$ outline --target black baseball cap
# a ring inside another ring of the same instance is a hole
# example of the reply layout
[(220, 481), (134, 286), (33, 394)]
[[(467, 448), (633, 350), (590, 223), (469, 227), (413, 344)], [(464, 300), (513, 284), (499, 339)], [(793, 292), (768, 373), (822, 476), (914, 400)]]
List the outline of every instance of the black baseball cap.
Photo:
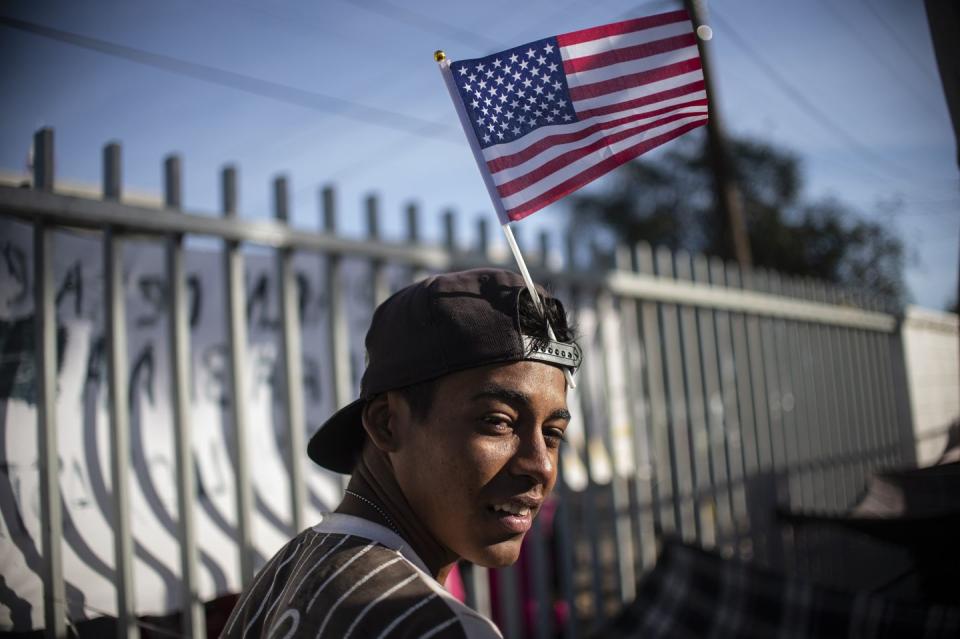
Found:
[[(486, 268), (435, 275), (401, 289), (376, 308), (366, 338), (367, 367), (362, 377), (359, 399), (340, 409), (321, 426), (308, 442), (308, 455), (317, 464), (335, 472), (350, 474), (362, 448), (365, 436), (361, 421), (363, 406), (370, 399), (383, 392), (438, 378), (453, 372), (490, 364), (526, 360), (538, 360), (575, 370), (581, 362), (581, 352), (576, 344), (531, 337), (522, 333), (520, 319), (520, 298), (529, 294), (520, 275), (503, 269)], [(541, 301), (557, 310), (555, 322), (567, 322), (561, 302), (538, 286)], [(552, 327), (561, 335), (566, 332), (566, 325)]]

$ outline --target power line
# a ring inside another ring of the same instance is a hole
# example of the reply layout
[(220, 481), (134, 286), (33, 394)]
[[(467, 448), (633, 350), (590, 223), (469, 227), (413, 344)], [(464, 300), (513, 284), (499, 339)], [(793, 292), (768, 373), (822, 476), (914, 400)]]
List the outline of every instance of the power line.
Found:
[(468, 30), (462, 29), (431, 16), (383, 1), (365, 0), (343, 0), (347, 3), (371, 12), (376, 13), (398, 22), (402, 22), (413, 26), (417, 28), (429, 30), (454, 37), (457, 42), (465, 43), (481, 52), (485, 53), (502, 47), (497, 41)]
[(929, 65), (925, 64), (918, 58), (913, 50), (901, 39), (899, 35), (868, 0), (863, 0), (863, 3), (876, 19), (884, 28), (892, 38), (911, 59), (922, 72), (931, 80), (939, 86), (939, 78), (934, 76), (931, 72)]
[(849, 146), (863, 157), (876, 165), (883, 165), (893, 172), (888, 176), (897, 179), (904, 179), (903, 174), (910, 172), (884, 157), (876, 154), (837, 124), (823, 111), (810, 101), (805, 95), (782, 76), (774, 67), (767, 63), (765, 57), (756, 50), (718, 13), (713, 13), (712, 20), (721, 24), (734, 43), (743, 50), (758, 67), (802, 110), (812, 119), (836, 136), (844, 140)]
[(416, 135), (454, 142), (456, 131), (444, 123), (426, 120), (400, 113), (351, 101), (335, 96), (303, 89), (161, 54), (154, 53), (5, 16), (0, 16), (0, 24), (46, 38), (191, 78), (279, 101)]
[[(910, 85), (913, 81), (908, 78), (904, 78), (899, 72), (895, 71), (893, 66), (885, 62), (877, 52), (872, 41), (866, 37), (844, 16), (840, 12), (830, 0), (819, 0), (823, 7), (833, 15), (834, 19), (847, 29), (851, 33), (860, 40), (863, 45), (863, 49), (870, 52), (871, 56), (878, 62), (881, 67), (891, 75), (897, 84)], [(907, 92), (913, 97), (936, 117), (942, 117), (943, 111), (937, 108), (921, 96), (922, 92), (914, 90)]]

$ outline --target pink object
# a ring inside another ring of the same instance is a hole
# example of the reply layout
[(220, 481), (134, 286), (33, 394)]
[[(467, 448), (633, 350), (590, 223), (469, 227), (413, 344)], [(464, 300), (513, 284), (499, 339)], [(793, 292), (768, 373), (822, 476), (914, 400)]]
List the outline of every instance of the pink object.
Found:
[(453, 596), (461, 602), (466, 603), (466, 593), (462, 577), (459, 570), (459, 565), (455, 564), (453, 568), (448, 575), (444, 586)]

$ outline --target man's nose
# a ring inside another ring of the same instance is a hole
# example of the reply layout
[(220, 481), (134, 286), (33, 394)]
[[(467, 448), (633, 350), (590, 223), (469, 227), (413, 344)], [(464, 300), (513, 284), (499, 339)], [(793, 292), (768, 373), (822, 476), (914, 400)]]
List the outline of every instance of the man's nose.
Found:
[(521, 436), (519, 444), (511, 463), (511, 469), (514, 474), (530, 477), (536, 483), (550, 486), (556, 471), (556, 465), (551, 451), (548, 447), (544, 437), (539, 428), (532, 429)]

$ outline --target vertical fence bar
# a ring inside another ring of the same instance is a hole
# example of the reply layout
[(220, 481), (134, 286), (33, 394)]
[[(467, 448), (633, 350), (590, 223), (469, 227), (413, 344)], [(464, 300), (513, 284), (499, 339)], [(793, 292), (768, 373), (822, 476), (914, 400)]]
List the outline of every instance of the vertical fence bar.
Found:
[(548, 232), (544, 230), (538, 234), (539, 256), (539, 265), (544, 269), (549, 269), (550, 265), (550, 236)]
[[(373, 308), (377, 306), (389, 296), (390, 292), (383, 261), (374, 259), (370, 264)], [(379, 202), (376, 195), (370, 194), (365, 199), (365, 207), (367, 223), (367, 234), (370, 239), (378, 242), (381, 238), (379, 207)]]
[[(330, 302), (330, 351), (333, 356), (333, 367), (335, 404), (336, 410), (352, 401), (351, 394), (350, 359), (346, 313), (346, 303), (341, 274), (342, 268), (342, 258), (338, 255), (328, 255), (326, 286)], [(322, 189), (322, 224), (324, 233), (336, 234), (336, 202), (334, 188), (329, 186)]]
[[(741, 416), (739, 408), (737, 380), (738, 368), (734, 351), (733, 332), (731, 315), (728, 311), (716, 310), (714, 314), (714, 323), (719, 371), (719, 381), (722, 404), (723, 433), (725, 443), (733, 529), (731, 533), (731, 545), (737, 536), (749, 530), (749, 517), (745, 486), (744, 454)], [(710, 263), (710, 281), (713, 286), (727, 287), (727, 277), (726, 266), (720, 258), (713, 258)]]
[[(129, 409), (126, 389), (127, 373), (127, 355), (122, 243), (115, 230), (109, 227), (104, 233), (105, 333), (108, 362), (108, 396), (111, 427), (112, 461), (111, 465), (114, 514), (114, 546), (118, 620), (117, 631), (119, 637), (135, 637), (139, 635), (136, 620), (133, 581), (133, 544), (129, 516)], [(121, 196), (120, 146), (114, 142), (104, 147), (103, 198), (118, 201)]]
[[(815, 419), (815, 413), (813, 403), (813, 376), (809, 350), (803, 346), (807, 328), (804, 322), (792, 320), (787, 323), (787, 338), (794, 379), (794, 410), (796, 414), (793, 427), (799, 478), (799, 501), (795, 506), (810, 510), (814, 503), (814, 493), (811, 451), (812, 426)], [(798, 282), (789, 279), (784, 285), (783, 291), (792, 297), (799, 297), (801, 293)]]
[[(877, 413), (878, 417), (877, 434), (878, 449), (877, 462), (882, 467), (886, 467), (893, 463), (893, 456), (889, 453), (894, 441), (895, 417), (892, 411), (893, 401), (892, 394), (889, 389), (890, 380), (886, 375), (883, 363), (885, 358), (884, 349), (888, 336), (880, 332), (871, 332), (868, 341), (870, 365), (879, 391), (877, 399)], [(885, 310), (882, 304), (878, 302), (874, 305), (874, 310)], [(902, 332), (902, 324), (897, 330)]]
[(866, 403), (868, 407), (868, 419), (869, 427), (865, 435), (865, 444), (870, 453), (867, 468), (868, 474), (876, 471), (882, 454), (881, 450), (883, 446), (882, 433), (883, 424), (880, 406), (882, 401), (881, 396), (884, 392), (879, 383), (879, 378), (873, 356), (873, 336), (871, 331), (867, 330), (858, 331), (859, 366), (866, 376)]
[(462, 580), (463, 578), (466, 594), (466, 602), (469, 607), (489, 618), (491, 614), (491, 607), (489, 583), (488, 579), (489, 575), (487, 568), (472, 563), (459, 563)]
[(407, 235), (406, 236), (407, 242), (412, 245), (418, 245), (420, 240), (419, 210), (417, 204), (413, 202), (409, 202), (405, 207), (405, 215)]
[[(855, 329), (854, 334), (854, 364), (855, 368), (863, 378), (861, 386), (863, 394), (862, 398), (865, 409), (864, 420), (864, 426), (859, 443), (864, 464), (863, 469), (865, 480), (875, 470), (875, 457), (877, 448), (876, 433), (879, 423), (877, 408), (878, 399), (875, 378), (875, 371), (871, 370), (868, 353), (867, 339), (868, 329)], [(869, 304), (861, 304), (863, 308), (869, 309)]]
[[(643, 380), (645, 355), (640, 337), (641, 328), (638, 313), (639, 301), (633, 298), (623, 298), (620, 305), (621, 329), (625, 360), (626, 387), (631, 390), (627, 407), (631, 427), (635, 469), (633, 492), (635, 504), (632, 509), (638, 549), (639, 564), (637, 568), (641, 571), (652, 569), (656, 559), (655, 525), (653, 512), (654, 506), (650, 452), (651, 443)], [(635, 256), (631, 247), (619, 246), (615, 255), (617, 269), (632, 273), (636, 268)]]
[(500, 629), (506, 639), (520, 639), (523, 635), (523, 622), (520, 607), (521, 599), (515, 566), (511, 565), (504, 568), (497, 569), (498, 603), (500, 614)]
[[(166, 239), (166, 258), (169, 287), (168, 322), (170, 328), (169, 349), (171, 381), (177, 492), (179, 516), (178, 521), (182, 583), (182, 613), (181, 630), (184, 635), (193, 639), (201, 639), (206, 636), (203, 606), (199, 591), (194, 503), (194, 480), (189, 401), (189, 334), (185, 268), (182, 234), (175, 234)], [(165, 205), (167, 209), (181, 210), (181, 162), (178, 156), (168, 156), (164, 163)]]
[(441, 215), (443, 231), (443, 244), (447, 251), (452, 254), (456, 249), (456, 220), (454, 211), (450, 210), (445, 210)]
[[(755, 444), (760, 472), (771, 471), (773, 464), (768, 404), (762, 343), (760, 332), (760, 319), (757, 315), (745, 314), (746, 339), (749, 367), (749, 377), (752, 390)], [(743, 288), (754, 290), (756, 285), (756, 275), (750, 270), (741, 273)]]
[[(239, 550), (240, 582), (242, 588), (252, 582), (254, 570), (251, 526), (252, 488), (247, 447), (247, 416), (244, 399), (247, 395), (247, 344), (244, 260), (239, 242), (227, 239), (224, 244), (224, 271), (227, 296), (227, 320), (230, 360), (230, 379), (231, 391), (230, 404), (234, 428), (233, 464), (236, 477), (237, 542)], [(237, 173), (235, 167), (227, 166), (222, 171), (222, 214), (228, 219), (237, 217)]]
[[(660, 303), (660, 314), (664, 341), (667, 395), (669, 402), (669, 433), (674, 486), (674, 499), (675, 507), (680, 515), (680, 534), (683, 540), (689, 542), (699, 539), (701, 526), (695, 507), (694, 475), (683, 371), (677, 305), (670, 303)], [(660, 278), (673, 280), (673, 256), (667, 247), (659, 247), (656, 252), (657, 273)]]
[(42, 128), (35, 133), (33, 141), (33, 188), (38, 191), (53, 192), (55, 176), (54, 163), (54, 134), (52, 128)]
[[(596, 481), (597, 472), (594, 453), (596, 442), (595, 428), (598, 420), (591, 390), (590, 376), (594, 374), (587, 365), (579, 370), (577, 392), (584, 420), (584, 462), (588, 479), (581, 502), (583, 509), (583, 516), (590, 553), (590, 590), (594, 608), (592, 621), (597, 625), (605, 619), (605, 605), (604, 578), (607, 574), (603, 567), (601, 529), (597, 496), (601, 487)], [(581, 306), (580, 291), (572, 286), (570, 293), (570, 303), (576, 317), (579, 313)], [(584, 334), (583, 340), (592, 340), (594, 336)]]
[(119, 144), (114, 142), (106, 145), (103, 150), (103, 198), (114, 201), (118, 201), (122, 198), (121, 153), (121, 148)]
[[(895, 391), (886, 393), (885, 401), (887, 418), (886, 422), (885, 435), (887, 443), (886, 462), (888, 466), (895, 466), (900, 462), (897, 448), (898, 442), (898, 432), (900, 416), (897, 397)], [(883, 380), (883, 386), (888, 389), (893, 389), (894, 384), (892, 344), (895, 340), (901, 340), (902, 324), (897, 327), (896, 333), (888, 335), (880, 335), (878, 340), (879, 346), (879, 357), (878, 368)]]
[(916, 450), (909, 393), (909, 384), (906, 365), (906, 356), (903, 343), (903, 318), (901, 317), (895, 330), (888, 337), (886, 341), (888, 353), (887, 361), (889, 366), (892, 388), (891, 398), (895, 403), (896, 427), (894, 443), (896, 449), (896, 456), (894, 462), (898, 465), (914, 465), (916, 461)]
[(536, 607), (534, 635), (539, 639), (549, 639), (554, 636), (552, 597), (549, 586), (549, 567), (545, 550), (545, 533), (542, 518), (538, 518), (534, 520), (528, 543), (531, 552), (532, 578), (533, 593)]
[[(836, 485), (831, 476), (827, 462), (830, 452), (830, 433), (833, 428), (829, 395), (829, 388), (832, 382), (828, 379), (829, 365), (825, 355), (824, 338), (826, 327), (816, 322), (809, 322), (808, 327), (809, 350), (812, 354), (814, 373), (812, 378), (815, 382), (816, 412), (814, 427), (815, 436), (812, 457), (814, 462), (818, 509), (823, 510), (834, 508)], [(807, 300), (818, 301), (816, 283), (811, 280), (804, 280), (803, 289)]]
[[(872, 456), (871, 433), (875, 425), (873, 399), (872, 379), (868, 370), (862, 340), (865, 329), (850, 329), (852, 367), (855, 373), (860, 394), (861, 412), (856, 443), (856, 452), (860, 467), (861, 481), (864, 486), (872, 469)], [(861, 309), (866, 307), (860, 303)]]
[[(707, 423), (703, 391), (703, 380), (701, 359), (702, 347), (697, 322), (697, 310), (691, 305), (683, 305), (678, 308), (680, 327), (680, 334), (686, 401), (693, 473), (696, 515), (699, 526), (698, 542), (704, 547), (714, 547), (717, 540), (716, 517), (717, 505), (713, 491), (710, 464), (710, 441)], [(691, 281), (693, 276), (691, 257), (686, 251), (678, 251), (675, 256), (675, 273), (678, 280)]]
[[(418, 206), (414, 203), (410, 201), (405, 208), (406, 222), (406, 238), (408, 243), (413, 246), (419, 245), (421, 241), (420, 229), (419, 212)], [(423, 279), (427, 274), (426, 270), (420, 267), (414, 266), (409, 269), (409, 278), (411, 282)]]
[[(656, 514), (661, 532), (671, 535), (680, 529), (679, 510), (674, 503), (676, 494), (673, 462), (671, 457), (670, 428), (666, 400), (662, 352), (657, 303), (645, 300), (641, 305), (641, 312), (644, 348), (646, 356), (646, 377), (650, 406), (650, 428), (652, 435), (655, 475), (653, 484), (657, 506)], [(653, 252), (647, 243), (639, 243), (636, 248), (637, 268), (639, 272), (650, 275), (654, 273)]]
[[(304, 525), (304, 509), (306, 501), (306, 486), (303, 463), (305, 432), (305, 411), (303, 394), (302, 345), (299, 312), (299, 300), (294, 260), (294, 250), (284, 247), (277, 250), (277, 265), (286, 403), (286, 424), (289, 446), (289, 467), (291, 487), (291, 518), (294, 534), (299, 533)], [(286, 177), (276, 177), (273, 183), (274, 197), (274, 215), (278, 222), (288, 226), (290, 217), (288, 183)]]
[(560, 501), (555, 517), (555, 527), (557, 553), (561, 592), (567, 607), (568, 613), (566, 621), (562, 628), (562, 636), (566, 639), (575, 639), (578, 635), (578, 624), (576, 599), (574, 583), (574, 568), (573, 564), (574, 550), (574, 542), (571, 535), (572, 528), (569, 514), (572, 503), (572, 494), (567, 485), (564, 472), (563, 455), (558, 457), (558, 486), (560, 493)]
[[(723, 546), (729, 543), (734, 533), (730, 479), (726, 448), (727, 444), (724, 423), (724, 402), (720, 380), (721, 362), (717, 345), (715, 319), (715, 311), (704, 306), (696, 311), (696, 318), (699, 338), (698, 349), (702, 358), (703, 380), (703, 396), (707, 441), (713, 500), (716, 508), (716, 542)], [(710, 284), (709, 263), (704, 255), (696, 255), (693, 262), (693, 280), (702, 284)]]
[[(886, 386), (880, 363), (880, 342), (886, 336), (880, 331), (865, 331), (864, 335), (865, 357), (870, 375), (871, 381), (875, 389), (873, 402), (874, 410), (874, 425), (872, 429), (872, 439), (875, 452), (873, 462), (873, 469), (882, 468), (888, 463), (885, 457), (887, 442), (887, 432), (886, 425), (887, 417), (886, 404), (890, 396), (890, 389)], [(870, 310), (883, 310), (879, 305), (872, 301)]]
[(892, 337), (876, 333), (873, 337), (873, 361), (880, 385), (886, 392), (882, 394), (881, 409), (881, 424), (879, 433), (883, 452), (881, 456), (882, 464), (888, 466), (895, 463), (895, 456), (892, 452), (895, 444), (896, 419), (897, 421), (895, 402), (890, 391), (892, 380), (889, 370), (888, 359), (888, 342)]
[[(837, 406), (839, 427), (837, 433), (835, 456), (843, 494), (842, 510), (851, 507), (856, 494), (854, 483), (854, 469), (849, 459), (850, 441), (855, 417), (855, 407), (853, 403), (854, 391), (845, 360), (846, 342), (846, 329), (834, 325), (831, 329), (831, 353), (837, 377)], [(836, 305), (841, 302), (838, 290), (832, 286), (827, 289), (827, 302)]]
[[(839, 407), (837, 374), (835, 356), (832, 347), (833, 340), (831, 335), (832, 327), (825, 325), (818, 326), (820, 356), (823, 363), (824, 392), (822, 396), (825, 413), (823, 422), (824, 428), (822, 442), (824, 446), (822, 453), (827, 489), (827, 507), (835, 510), (843, 507), (845, 500), (844, 486), (834, 460), (838, 446), (841, 421)], [(814, 284), (812, 291), (817, 301), (826, 302), (826, 290), (821, 284)]]
[[(760, 472), (757, 438), (757, 422), (755, 416), (751, 367), (753, 363), (751, 359), (745, 315), (740, 312), (730, 313), (730, 327), (733, 358), (735, 365), (735, 385), (739, 418), (740, 447), (743, 461), (743, 470), (741, 486), (744, 508), (743, 533), (749, 532), (749, 537), (741, 536), (740, 553), (750, 559), (756, 551), (756, 545), (762, 541), (759, 536), (762, 531), (756, 530), (752, 520), (758, 507), (751, 502), (748, 487), (750, 483), (756, 481)], [(726, 286), (735, 289), (741, 288), (741, 274), (739, 266), (734, 263), (727, 263), (725, 269)]]
[[(770, 461), (774, 476), (778, 478), (783, 475), (786, 464), (786, 455), (785, 442), (783, 434), (782, 390), (774, 331), (775, 318), (762, 316), (758, 318), (760, 358), (763, 363), (763, 376), (765, 392), (763, 399), (768, 420), (767, 424), (770, 452)], [(764, 269), (756, 272), (754, 276), (754, 284), (758, 291), (770, 293), (770, 273)]]
[[(773, 322), (773, 345), (776, 355), (779, 388), (780, 418), (784, 471), (787, 488), (788, 504), (794, 508), (799, 507), (801, 500), (801, 487), (799, 463), (799, 442), (797, 436), (798, 403), (797, 403), (798, 385), (801, 381), (797, 369), (797, 354), (792, 350), (791, 327), (793, 321), (776, 318)], [(772, 272), (768, 278), (768, 290), (775, 295), (786, 296), (785, 288), (778, 273)]]
[[(853, 473), (848, 459), (849, 439), (853, 421), (852, 390), (844, 356), (845, 346), (845, 329), (832, 325), (828, 328), (829, 342), (829, 349), (835, 381), (835, 391), (834, 395), (837, 418), (833, 449), (831, 453), (834, 460), (833, 464), (839, 481), (842, 498), (839, 508), (845, 509), (852, 505), (853, 492)], [(832, 304), (839, 304), (837, 289), (831, 286), (825, 290), (825, 302)]]
[(878, 342), (879, 333), (874, 331), (864, 331), (863, 335), (864, 345), (864, 357), (870, 385), (873, 389), (870, 402), (873, 408), (872, 423), (870, 434), (871, 449), (875, 452), (872, 456), (872, 472), (885, 465), (884, 453), (886, 444), (885, 429), (885, 398), (889, 393), (889, 389), (884, 386), (882, 375), (879, 369)]
[[(34, 275), (35, 363), (37, 390), (37, 423), (41, 521), (42, 567), (45, 636), (58, 639), (66, 637), (66, 601), (62, 545), (63, 531), (59, 474), (60, 468), (56, 414), (57, 362), (55, 286), (53, 267), (53, 232), (44, 222), (36, 222), (34, 228)], [(52, 192), (54, 187), (53, 129), (45, 128), (36, 132), (34, 139), (34, 164), (33, 185), (36, 190)]]
[[(576, 496), (567, 483), (563, 451), (558, 457), (558, 473), (557, 484), (560, 500), (554, 519), (554, 525), (557, 553), (555, 567), (559, 574), (560, 589), (568, 611), (568, 615), (561, 629), (564, 639), (576, 639), (579, 635), (579, 624), (575, 570), (574, 566), (577, 541), (573, 532), (574, 528), (571, 513)], [(477, 225), (478, 244), (482, 256), (489, 260), (488, 245), (488, 224), (486, 216), (478, 218)], [(573, 265), (568, 262), (566, 271), (573, 272)], [(572, 247), (567, 238), (566, 250)]]
[(489, 225), (486, 215), (477, 219), (477, 252), (479, 253), (487, 259), (489, 259)]
[[(796, 501), (791, 503), (791, 509), (809, 511), (815, 506), (814, 473), (812, 467), (814, 460), (811, 455), (816, 413), (813, 378), (814, 372), (809, 348), (804, 345), (807, 337), (808, 323), (793, 320), (785, 322), (787, 362), (791, 369), (793, 402), (792, 441), (794, 462), (796, 466), (795, 476), (797, 484)], [(806, 549), (809, 532), (802, 527), (790, 526), (789, 530), (793, 562), (790, 572), (798, 577), (808, 573), (811, 552)], [(779, 284), (781, 293), (795, 298), (803, 296), (799, 281), (787, 280)]]
[[(797, 456), (798, 446), (796, 438), (796, 388), (797, 380), (795, 376), (796, 356), (791, 352), (789, 336), (789, 321), (774, 317), (770, 321), (772, 359), (776, 362), (775, 374), (779, 394), (778, 399), (779, 427), (776, 433), (779, 437), (778, 448), (782, 451), (781, 466), (778, 470), (782, 479), (783, 492), (778, 491), (777, 505), (792, 508), (799, 508), (800, 498), (799, 464)], [(774, 530), (781, 553), (780, 561), (785, 571), (794, 574), (797, 550), (794, 529), (774, 521)], [(783, 296), (784, 292), (779, 274), (771, 271), (767, 278), (767, 291), (774, 295)]]
[[(832, 506), (835, 486), (830, 480), (824, 460), (829, 452), (828, 435), (831, 427), (829, 405), (827, 394), (827, 364), (823, 354), (822, 341), (823, 327), (813, 322), (804, 324), (804, 351), (810, 354), (811, 405), (811, 462), (815, 495), (815, 508), (822, 510)], [(801, 285), (806, 298), (811, 299), (814, 293), (813, 284), (805, 280)]]
[[(589, 549), (590, 567), (589, 575), (590, 593), (593, 604), (593, 614), (592, 623), (601, 624), (605, 616), (600, 530), (597, 513), (598, 509), (596, 498), (598, 485), (595, 483), (596, 473), (593, 463), (594, 438), (590, 424), (594, 423), (589, 380), (590, 370), (588, 366), (583, 366), (578, 375), (578, 383), (576, 399), (579, 403), (584, 421), (584, 464), (588, 480), (580, 499), (581, 511), (581, 520), (585, 522), (587, 544)], [(565, 236), (565, 251), (568, 272), (572, 272), (575, 267), (576, 236), (568, 232)], [(580, 307), (580, 290), (576, 285), (569, 288), (569, 306), (576, 317)], [(592, 339), (592, 336), (584, 334), (583, 340)]]
[(601, 289), (594, 298), (600, 334), (600, 350), (604, 362), (596, 368), (603, 383), (607, 428), (605, 428), (605, 444), (611, 456), (611, 491), (615, 556), (618, 570), (618, 593), (621, 603), (626, 604), (636, 597), (635, 585), (636, 579), (629, 496), (629, 486), (627, 478), (618, 468), (617, 451), (620, 443), (614, 439), (616, 431), (629, 428), (629, 424), (616, 421), (626, 419), (625, 407), (617, 405), (615, 380), (619, 369), (621, 377), (619, 386), (625, 392), (622, 376), (622, 359), (618, 362), (622, 352), (617, 343), (618, 332), (611, 330), (611, 323), (616, 323), (619, 315), (615, 309), (613, 296), (607, 289)]
[(851, 506), (863, 487), (863, 470), (862, 459), (859, 454), (863, 420), (866, 414), (866, 408), (863, 404), (862, 385), (862, 372), (856, 369), (852, 351), (854, 344), (854, 328), (838, 328), (838, 352), (841, 358), (841, 367), (844, 384), (846, 406), (842, 458), (846, 467), (846, 475), (849, 488), (848, 506)]
[[(780, 528), (774, 518), (775, 507), (783, 490), (785, 459), (782, 425), (781, 389), (779, 382), (776, 346), (773, 337), (773, 325), (775, 320), (770, 316), (758, 315), (753, 317), (758, 357), (761, 367), (759, 378), (762, 382), (762, 388), (759, 396), (758, 413), (766, 418), (763, 428), (764, 437), (759, 440), (766, 442), (769, 457), (766, 481), (754, 483), (754, 492), (759, 499), (755, 520), (762, 526), (764, 543), (761, 557), (770, 567), (779, 567), (783, 557), (782, 538)], [(769, 276), (765, 268), (752, 273), (752, 289), (762, 292), (769, 292)]]
[[(346, 301), (346, 294), (343, 283), (342, 256), (330, 253), (326, 258), (326, 287), (329, 303), (329, 340), (328, 344), (332, 359), (333, 388), (335, 401), (335, 411), (352, 402), (353, 384), (351, 369), (349, 335)], [(332, 235), (336, 233), (336, 219), (337, 215), (335, 192), (333, 186), (325, 186), (321, 192), (321, 204), (322, 226), (324, 232)], [(350, 478), (344, 475), (341, 482), (344, 490)]]
[[(873, 334), (875, 365), (879, 381), (882, 388), (887, 389), (883, 396), (883, 400), (880, 405), (883, 425), (881, 429), (882, 436), (885, 443), (881, 462), (886, 469), (898, 465), (897, 446), (897, 399), (895, 393), (890, 390), (894, 382), (890, 364), (891, 340), (898, 340), (902, 342), (905, 318), (902, 309), (898, 314), (898, 320), (895, 329), (890, 333), (877, 332)], [(876, 302), (878, 310), (889, 311), (889, 302), (879, 298)], [(904, 387), (904, 392), (908, 392), (909, 388)]]

